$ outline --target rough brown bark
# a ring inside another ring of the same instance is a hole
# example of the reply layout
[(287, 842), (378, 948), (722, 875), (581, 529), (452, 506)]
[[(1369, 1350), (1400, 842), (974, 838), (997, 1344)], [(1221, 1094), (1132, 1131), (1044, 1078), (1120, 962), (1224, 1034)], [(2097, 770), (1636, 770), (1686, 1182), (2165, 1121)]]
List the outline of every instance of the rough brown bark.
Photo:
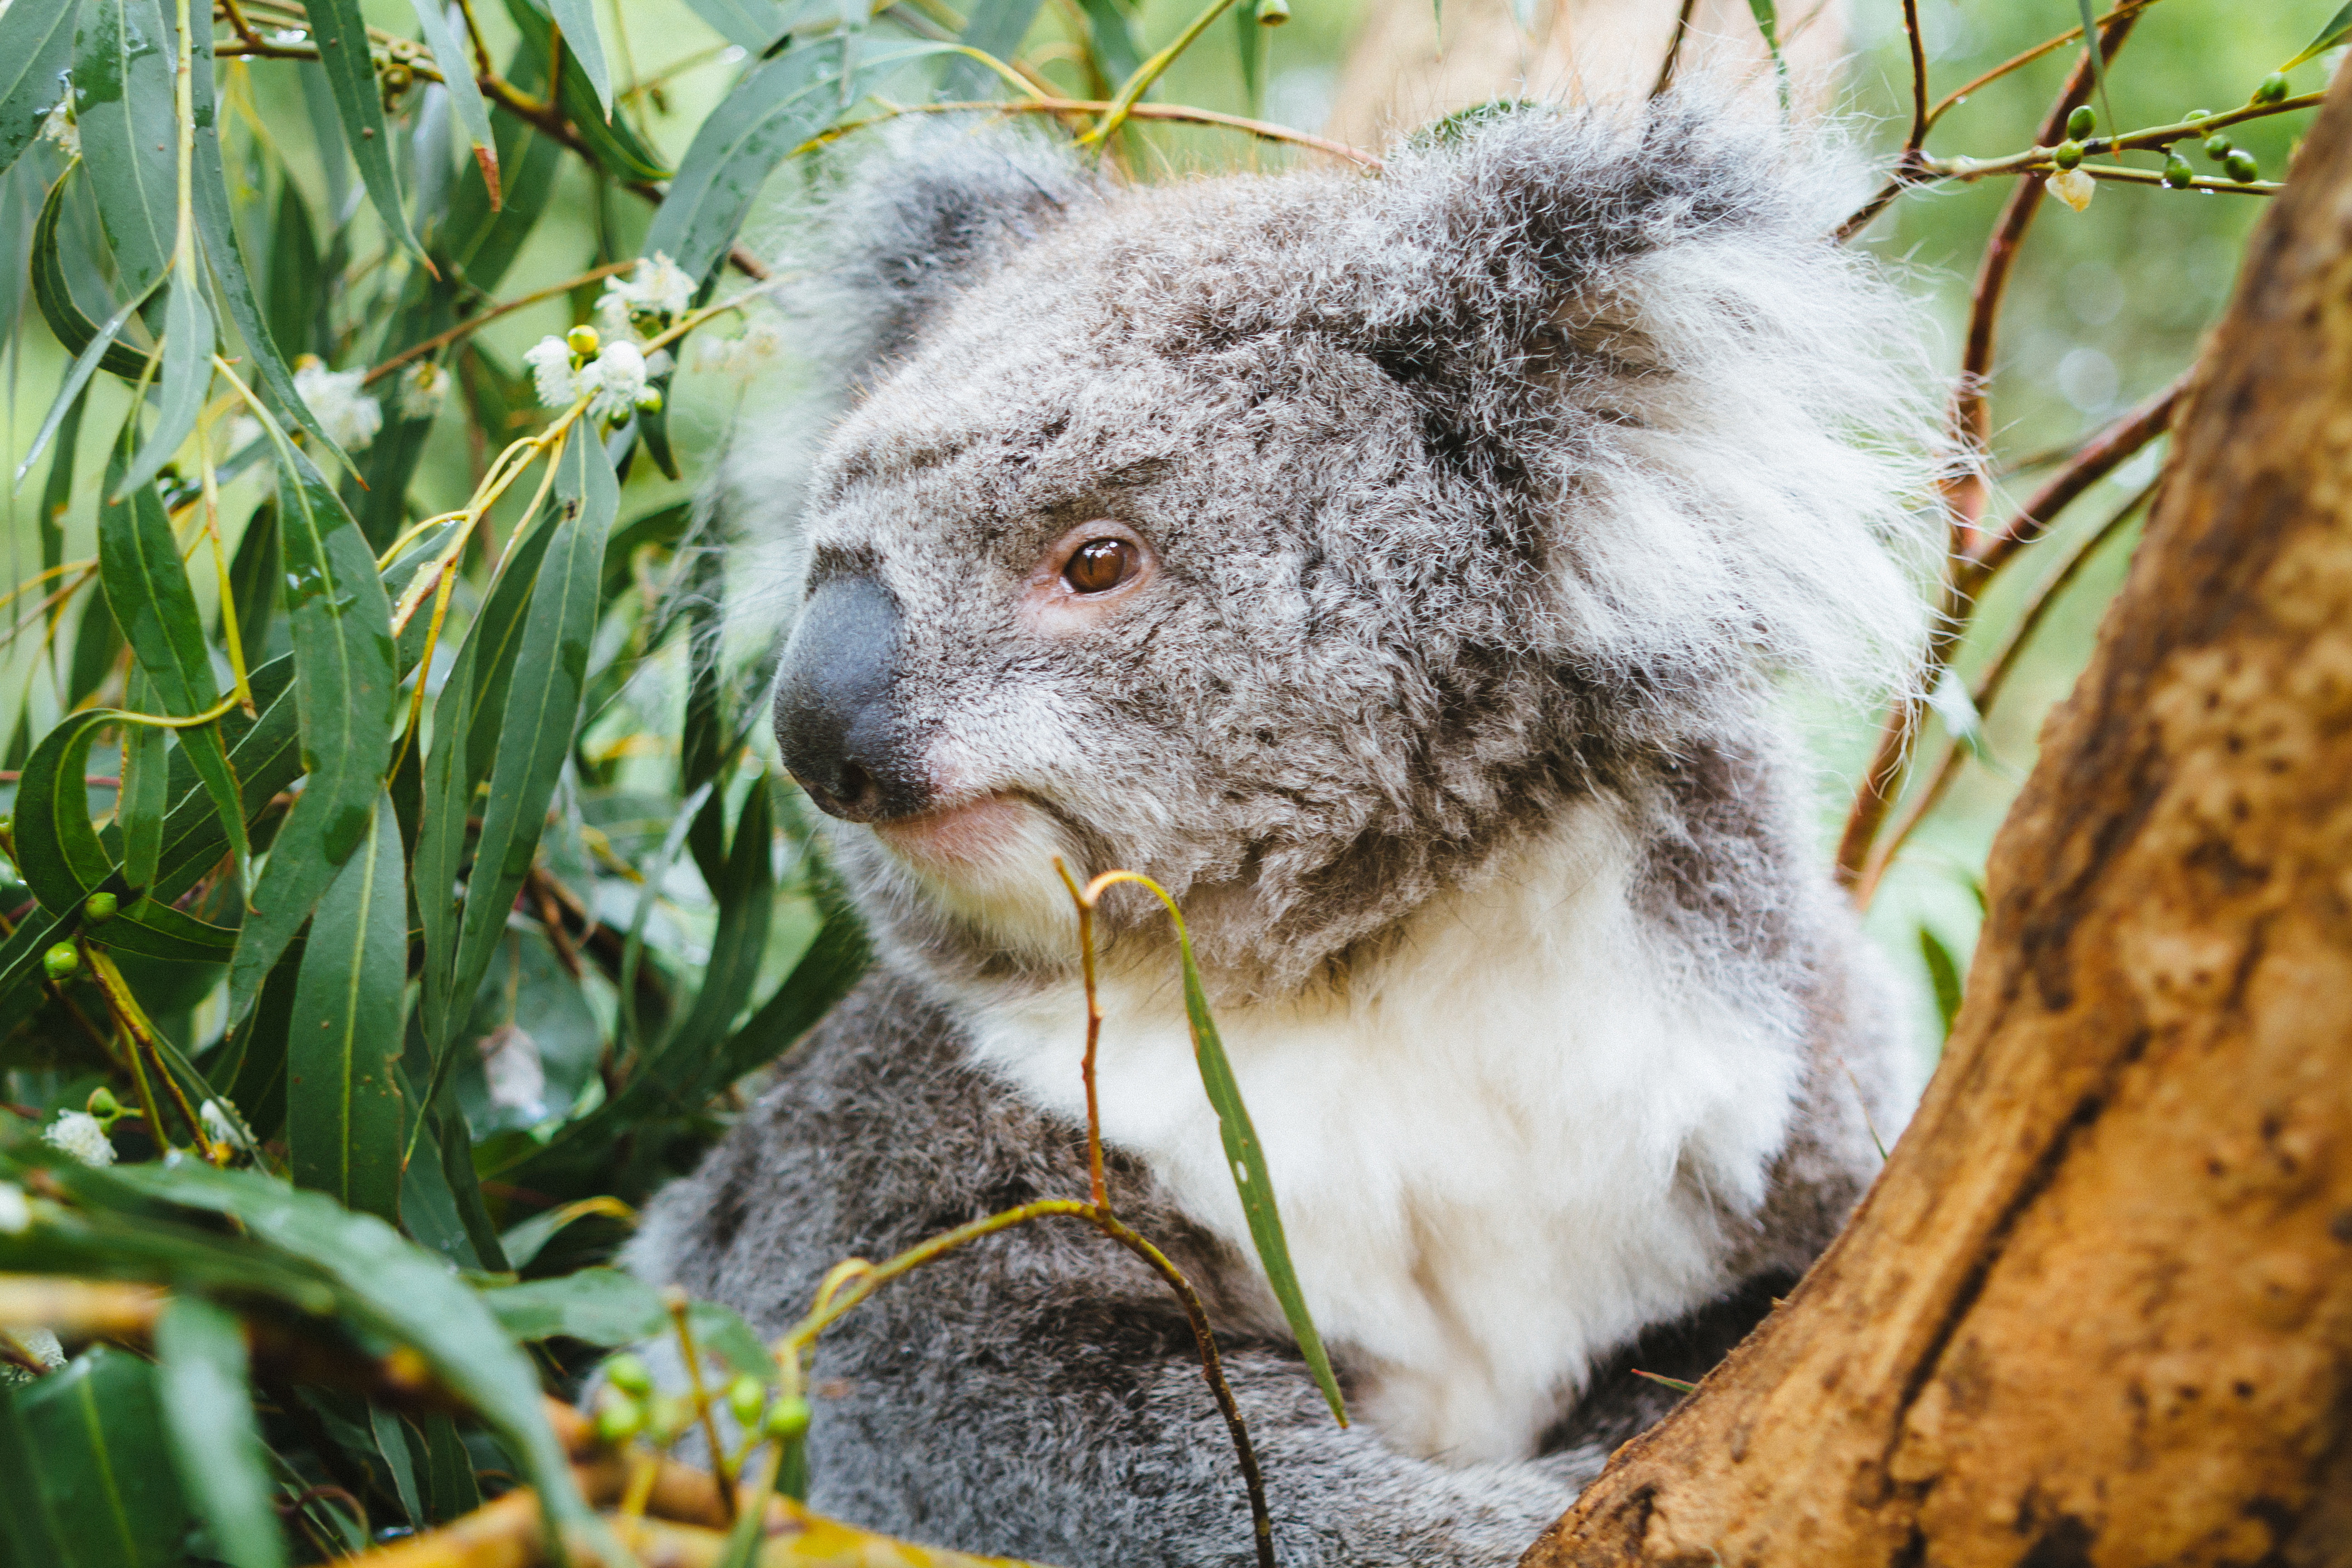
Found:
[(2074, 696), (2050, 720), (2038, 765), (1997, 842), (1989, 873), (1994, 904), (1952, 1040), (1921, 1110), (1853, 1224), (1793, 1296), (1672, 1418), (1633, 1444), (1527, 1559), (1527, 1568), (1642, 1564), (1882, 1568), (2352, 1563), (2352, 80), (2338, 84), (2249, 254), (2235, 302), (2207, 354), (2147, 536)]

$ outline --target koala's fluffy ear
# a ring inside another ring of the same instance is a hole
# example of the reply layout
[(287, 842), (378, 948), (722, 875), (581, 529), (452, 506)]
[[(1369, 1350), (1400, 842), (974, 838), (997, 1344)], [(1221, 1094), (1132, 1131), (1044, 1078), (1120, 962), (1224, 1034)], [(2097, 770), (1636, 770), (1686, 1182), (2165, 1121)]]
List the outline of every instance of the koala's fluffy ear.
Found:
[(829, 340), (825, 358), (852, 384), (867, 378), (877, 364), (904, 353), (940, 307), (1006, 252), (1099, 200), (1099, 185), (1067, 150), (1011, 127), (931, 121), (918, 124), (900, 123), (876, 136), (810, 215), (803, 257), (813, 280), (796, 293), (797, 312)]

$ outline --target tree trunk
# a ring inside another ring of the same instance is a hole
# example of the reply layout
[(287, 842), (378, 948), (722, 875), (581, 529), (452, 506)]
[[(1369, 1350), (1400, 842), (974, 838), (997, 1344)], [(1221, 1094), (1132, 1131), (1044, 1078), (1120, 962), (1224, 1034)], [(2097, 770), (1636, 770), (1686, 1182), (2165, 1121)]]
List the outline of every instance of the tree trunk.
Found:
[[(1671, 0), (1373, 0), (1342, 72), (1326, 133), (1351, 144), (1371, 148), (1454, 110), (1496, 99), (1532, 98), (1602, 101), (1646, 95), (1654, 84), (1673, 37), (1679, 7)], [(1769, 59), (1748, 0), (1696, 0), (1689, 36), (1678, 55), (1678, 68), (1746, 79), (1768, 100), (1771, 95)], [(1790, 69), (1805, 102), (1825, 104), (1843, 47), (1846, 0), (1822, 0), (1780, 7)]]
[(1793, 1295), (1669, 1420), (1633, 1443), (1526, 1559), (1525, 1568), (1649, 1564), (1836, 1568), (2352, 1563), (2352, 79), (2340, 79), (2251, 248), (2235, 300), (2206, 356), (2147, 536), (2074, 694), (2047, 724), (2039, 763), (1999, 837), (1988, 872), (1993, 906), (1953, 1036), (1923, 1107), (1853, 1225)]

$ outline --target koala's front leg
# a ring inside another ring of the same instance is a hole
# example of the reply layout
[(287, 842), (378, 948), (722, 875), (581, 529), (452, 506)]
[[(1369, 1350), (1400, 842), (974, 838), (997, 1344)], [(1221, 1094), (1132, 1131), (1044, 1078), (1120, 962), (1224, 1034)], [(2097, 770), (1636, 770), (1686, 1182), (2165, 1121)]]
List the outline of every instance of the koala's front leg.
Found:
[[(1248, 1568), (1255, 1560), (1245, 1494), (1229, 1431), (1202, 1375), (1187, 1321), (1140, 1268), (1097, 1260), (1084, 1277), (1052, 1278), (1027, 1249), (985, 1244), (898, 1282), (827, 1333), (815, 1358), (816, 1412), (810, 1437), (811, 1504), (821, 1512), (924, 1542), (1076, 1568)], [(1571, 1501), (1577, 1487), (1553, 1465), (1444, 1466), (1393, 1451), (1365, 1426), (1339, 1427), (1295, 1352), (1228, 1343), (1223, 1367), (1247, 1422), (1266, 1484), (1277, 1558), (1286, 1568), (1508, 1565)]]

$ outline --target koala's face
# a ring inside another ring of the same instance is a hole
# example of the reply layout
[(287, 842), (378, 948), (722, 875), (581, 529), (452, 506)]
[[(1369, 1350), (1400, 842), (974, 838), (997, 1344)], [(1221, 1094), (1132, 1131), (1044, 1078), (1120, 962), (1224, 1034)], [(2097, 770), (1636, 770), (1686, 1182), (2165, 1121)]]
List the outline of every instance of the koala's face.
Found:
[[(871, 922), (901, 950), (998, 969), (1058, 965), (1071, 957), (1070, 876), (1133, 868), (1181, 897), (1206, 962), (1248, 989), (1286, 988), (1394, 923), (1506, 840), (1741, 721), (1764, 670), (1854, 665), (1853, 649), (1906, 642), (1916, 605), (1888, 551), (1916, 467), (1853, 438), (1905, 400), (1871, 336), (1889, 337), (1887, 299), (1836, 256), (1764, 142), (1654, 107), (1651, 121), (1526, 114), (1460, 143), (1398, 155), (1384, 174), (1241, 178), (1107, 193), (1072, 174), (1066, 200), (1029, 164), (993, 198), (963, 170), (875, 220), (863, 273), (899, 357), (833, 433), (803, 519), (806, 572), (776, 700), (783, 761), (821, 808), (848, 824), (835, 838)], [(943, 287), (922, 280), (991, 222), (1014, 237)], [(1043, 195), (1054, 221), (1022, 226), (990, 212), (1036, 213)]]
[(1422, 654), (1467, 631), (1465, 596), (1493, 565), (1464, 551), (1450, 563), (1416, 535), (1439, 522), (1415, 411), (1395, 381), (1362, 354), (1310, 334), (1279, 331), (1222, 346), (1201, 343), (1181, 320), (1208, 258), (1085, 232), (1065, 236), (964, 299), (910, 361), (866, 399), (828, 444), (809, 524), (805, 597), (785, 658), (776, 715), (785, 763), (822, 809), (871, 831), (845, 836), (867, 879), (896, 884), (1011, 947), (1060, 954), (1069, 948), (1070, 902), (1051, 862), (1058, 854), (1076, 879), (1117, 866), (1148, 872), (1177, 891), (1262, 907), (1281, 870), (1327, 864), (1349, 841), (1403, 826), (1414, 743), (1434, 697)]

